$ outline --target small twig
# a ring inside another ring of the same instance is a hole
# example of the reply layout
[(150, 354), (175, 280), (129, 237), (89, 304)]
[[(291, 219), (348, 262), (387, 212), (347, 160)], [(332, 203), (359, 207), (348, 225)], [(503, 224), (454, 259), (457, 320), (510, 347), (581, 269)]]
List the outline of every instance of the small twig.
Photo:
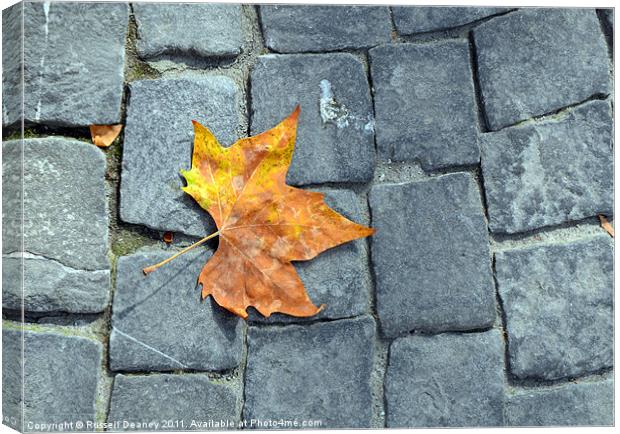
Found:
[(171, 261), (177, 257), (193, 249), (194, 248), (199, 246), (208, 240), (213, 238), (219, 235), (219, 231), (211, 234), (205, 237), (193, 244), (180, 251), (168, 258), (156, 264), (147, 267), (143, 269), (143, 274), (147, 275), (155, 270), (160, 267)]
[(606, 217), (602, 215), (598, 215), (599, 218), (601, 226), (613, 239), (614, 237), (614, 229), (613, 227), (606, 218)]

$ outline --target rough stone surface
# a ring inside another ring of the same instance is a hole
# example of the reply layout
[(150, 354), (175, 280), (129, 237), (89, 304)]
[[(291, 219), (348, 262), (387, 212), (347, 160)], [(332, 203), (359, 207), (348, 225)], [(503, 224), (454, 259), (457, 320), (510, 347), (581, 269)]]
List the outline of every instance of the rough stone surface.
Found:
[(358, 428), (370, 426), (372, 402), (370, 380), (372, 368), (375, 325), (371, 317), (361, 317), (355, 319), (313, 324), (306, 326), (289, 325), (291, 326), (250, 327), (248, 338), (248, 362), (246, 374), (244, 418), (249, 419), (273, 419), (296, 420), (300, 423), (304, 420), (321, 420), (321, 428)]
[(313, 55), (267, 55), (259, 57), (251, 76), (252, 111), (251, 128), (254, 135), (273, 127), (290, 114), (297, 104), (301, 105), (295, 152), (287, 178), (290, 184), (306, 184), (328, 182), (366, 182), (372, 180), (374, 159), (374, 125), (372, 104), (367, 80), (363, 65), (360, 60), (348, 53)]
[(582, 101), (595, 94), (610, 94), (610, 67), (605, 40), (594, 9), (560, 8), (550, 9), (534, 8), (521, 10), (489, 21), (473, 30), (477, 55), (478, 73), (487, 121), (491, 129), (495, 130), (534, 116), (552, 112), (562, 107)]
[(487, 332), (467, 334), (415, 335), (398, 339), (391, 345), (386, 380), (387, 427), (461, 427), (498, 426), (502, 424), (502, 405), (504, 384), (503, 367), (503, 346), (500, 332), (496, 329)]
[(589, 239), (565, 244), (545, 245), (505, 251), (496, 253), (496, 276), (500, 295), (506, 316), (511, 373), (520, 378), (536, 377), (550, 380), (565, 377), (573, 377), (613, 366), (613, 240), (605, 234)]
[(351, 6), (284, 5), (262, 5), (260, 9), (261, 22), (266, 45), (269, 49), (283, 53), (311, 51), (328, 51), (365, 48), (391, 41), (391, 21), (389, 9), (385, 7)]
[[(23, 181), (24, 217), (23, 233), (24, 237), (24, 303), (26, 310), (38, 312), (61, 311), (80, 313), (103, 311), (107, 303), (109, 291), (109, 262), (107, 256), (108, 228), (107, 204), (104, 177), (106, 164), (104, 154), (91, 144), (71, 139), (60, 138), (24, 139)], [(4, 307), (10, 309), (20, 309), (22, 296), (20, 259), (21, 241), (19, 237), (12, 234), (3, 240), (3, 283)], [(3, 162), (3, 179), (12, 183), (4, 189), (3, 206), (12, 206), (20, 196), (21, 158), (16, 158), (21, 147), (22, 141), (8, 141), (3, 143), (5, 158)], [(22, 221), (9, 218), (9, 226), (20, 227)]]
[(448, 29), (464, 25), (493, 15), (505, 12), (511, 10), (508, 8), (486, 7), (392, 7), (394, 20), (397, 31), (401, 34), (407, 35)]
[[(3, 326), (3, 416), (15, 417), (16, 424), (9, 425), (18, 428), (21, 424), (19, 418), (21, 413), (22, 377), (24, 390), (23, 401), (25, 427), (26, 431), (36, 431), (28, 425), (40, 424), (56, 424), (94, 421), (96, 393), (103, 348), (99, 342), (82, 337), (61, 335), (57, 332), (41, 332), (25, 331), (24, 338), (23, 378), (21, 368), (22, 333), (16, 323), (15, 328), (10, 330)], [(51, 426), (40, 431), (61, 431)]]
[(477, 110), (467, 40), (459, 40), (419, 44), (384, 45), (370, 50), (371, 73), (374, 87), (378, 154), (381, 159), (402, 160), (419, 160), (424, 169), (435, 169), (456, 165), (477, 164), (479, 160)]
[(4, 126), (13, 123), (20, 123), (22, 119), (23, 85), (22, 74), (23, 61), (22, 52), (23, 36), (22, 31), (23, 4), (21, 2), (2, 10), (2, 120)]
[(388, 336), (395, 336), (412, 330), (429, 331), (472, 329), (491, 326), (495, 319), (495, 302), (487, 231), (478, 188), (471, 174), (458, 173), (413, 183), (374, 185), (371, 190), (369, 200), (375, 233), (371, 239), (372, 259), (376, 279), (377, 309), (383, 333)]
[(593, 101), (548, 120), (525, 124), (494, 133), (484, 134), (481, 141), (482, 155), (482, 168), (491, 230), (495, 232), (514, 233), (551, 225), (555, 225), (600, 214), (613, 215), (613, 186), (612, 127), (611, 109), (608, 101)]
[[(325, 308), (316, 316), (305, 318), (298, 318), (282, 314), (273, 314), (270, 318), (265, 318), (254, 310), (250, 310), (250, 321), (267, 322), (304, 322), (327, 318), (333, 319), (357, 316), (369, 311), (371, 296), (371, 280), (368, 268), (368, 257), (365, 240), (356, 240), (326, 251), (310, 261), (294, 262), (295, 267), (310, 297), (316, 305), (324, 304)], [(360, 207), (359, 199), (351, 190), (321, 190), (325, 195), (325, 200), (328, 205), (352, 221), (364, 224)]]
[(204, 249), (197, 249), (181, 256), (166, 265), (165, 269), (150, 274), (145, 279), (142, 268), (157, 263), (170, 256), (172, 252), (160, 250), (137, 253), (119, 258), (117, 268), (116, 292), (113, 303), (112, 328), (110, 339), (110, 366), (112, 370), (137, 371), (169, 371), (174, 369), (225, 370), (234, 368), (240, 364), (244, 335), (244, 323), (236, 317), (221, 308), (210, 298), (202, 302), (196, 283), (199, 272), (212, 254)]
[(133, 9), (138, 31), (137, 48), (139, 56), (143, 58), (152, 59), (164, 55), (182, 55), (212, 57), (229, 57), (238, 55), (241, 51), (243, 37), (241, 27), (241, 4), (178, 4), (134, 3)]
[(507, 396), (505, 400), (505, 424), (509, 426), (586, 426), (590, 425), (599, 426), (608, 426), (613, 425), (614, 414), (613, 403), (614, 388), (612, 378), (598, 382), (584, 382), (576, 384), (571, 383), (558, 387), (546, 388), (539, 390), (527, 390)]
[[(66, 126), (83, 126), (93, 124), (113, 124), (120, 123), (126, 37), (129, 9), (126, 3), (100, 3), (26, 2), (23, 9), (24, 29), (24, 117), (27, 122)], [(3, 121), (5, 125), (16, 123), (21, 117), (20, 98), (15, 99), (16, 92), (20, 93), (20, 62), (12, 62), (20, 55), (11, 49), (7, 55), (12, 61), (6, 65), (10, 68), (3, 76), (5, 95), (11, 98), (3, 107)], [(9, 37), (9, 48), (19, 43), (11, 39), (20, 37), (20, 31), (12, 26), (3, 36)], [(12, 19), (22, 12), (13, 10)]]
[(196, 120), (210, 129), (222, 144), (231, 145), (237, 138), (237, 127), (240, 120), (237, 102), (239, 89), (231, 79), (223, 76), (191, 76), (183, 78), (171, 78), (133, 82), (130, 86), (130, 96), (123, 148), (120, 215), (122, 220), (131, 223), (144, 225), (154, 229), (180, 232), (193, 236), (202, 237), (212, 232), (214, 225), (207, 212), (200, 208), (190, 196), (180, 189), (185, 185), (179, 171), (190, 169), (194, 135), (191, 120)]
[[(159, 374), (144, 376), (128, 376), (119, 374), (115, 376), (109, 413), (107, 421), (122, 426), (132, 423), (136, 424), (120, 430), (160, 431), (198, 430), (204, 431), (222, 428), (233, 428), (238, 426), (241, 412), (241, 392), (230, 385), (213, 382), (206, 374), (185, 374), (181, 375)], [(203, 426), (211, 421), (219, 423), (223, 426)], [(163, 426), (162, 421), (174, 421), (170, 425)], [(143, 428), (142, 424), (147, 424), (148, 429)]]

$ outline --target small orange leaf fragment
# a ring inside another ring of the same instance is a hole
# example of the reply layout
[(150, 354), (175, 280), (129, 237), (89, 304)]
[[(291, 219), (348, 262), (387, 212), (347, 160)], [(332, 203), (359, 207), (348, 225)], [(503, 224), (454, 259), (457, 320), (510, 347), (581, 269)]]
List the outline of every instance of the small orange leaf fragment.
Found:
[(247, 318), (247, 308), (251, 306), (267, 318), (275, 311), (298, 317), (314, 316), (324, 307), (313, 304), (291, 261), (310, 260), (325, 250), (350, 241), (371, 235), (375, 230), (352, 222), (332, 209), (325, 203), (323, 194), (293, 187), (286, 184), (285, 179), (294, 151), (298, 118), (300, 110), (298, 105), (293, 113), (272, 129), (255, 136), (241, 139), (228, 148), (221, 146), (210, 130), (193, 120), (195, 136), (191, 170), (181, 172), (188, 184), (182, 189), (194, 198), (214, 219), (218, 229), (219, 241), (218, 249), (201, 271), (198, 281), (202, 286), (202, 298), (212, 296), (219, 305), (239, 316)]
[(163, 241), (169, 244), (173, 242), (173, 233), (168, 231), (163, 234)]
[(99, 147), (109, 147), (112, 143), (118, 136), (122, 128), (122, 124), (117, 124), (115, 125), (91, 125), (90, 129), (92, 140), (95, 145)]
[(602, 215), (598, 215), (600, 222), (601, 227), (613, 238), (614, 238), (614, 229), (613, 227), (606, 218), (606, 217)]

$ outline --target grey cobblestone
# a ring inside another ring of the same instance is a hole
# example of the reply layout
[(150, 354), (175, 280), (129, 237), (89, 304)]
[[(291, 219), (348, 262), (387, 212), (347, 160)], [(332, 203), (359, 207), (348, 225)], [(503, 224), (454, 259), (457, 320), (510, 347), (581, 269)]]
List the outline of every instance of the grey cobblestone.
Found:
[(244, 325), (242, 321), (218, 306), (211, 298), (200, 303), (200, 292), (196, 283), (198, 274), (211, 253), (207, 251), (192, 251), (167, 264), (166, 271), (158, 270), (144, 277), (142, 269), (169, 257), (174, 252), (156, 250), (140, 252), (119, 258), (115, 296), (113, 304), (112, 327), (110, 339), (110, 366), (112, 370), (135, 371), (168, 371), (176, 369), (212, 370), (219, 371), (235, 368), (240, 364), (244, 335)]
[(489, 16), (509, 11), (510, 8), (486, 7), (392, 7), (395, 25), (398, 32), (405, 35), (435, 31), (444, 30), (464, 25)]
[(520, 378), (534, 377), (552, 380), (564, 377), (573, 377), (610, 367), (613, 359), (613, 255), (611, 238), (605, 234), (588, 239), (567, 244), (545, 245), (505, 251), (496, 253), (496, 274), (498, 289), (506, 315), (511, 373)]
[(477, 27), (473, 32), (477, 54), (478, 71), (486, 116), (490, 129), (495, 130), (531, 117), (552, 112), (562, 107), (580, 102), (597, 93), (606, 94), (610, 92), (610, 68), (605, 41), (595, 11), (591, 9), (564, 8), (548, 9), (532, 9), (521, 10), (492, 20)]
[(170, 4), (148, 3), (132, 3), (133, 10), (138, 30), (137, 50), (140, 56), (147, 59), (156, 59), (166, 56), (182, 55), (187, 56), (222, 57), (234, 57), (241, 52), (243, 37), (241, 27), (241, 6), (237, 4)]
[(509, 426), (609, 426), (613, 425), (613, 396), (614, 390), (612, 378), (598, 382), (586, 382), (574, 384), (570, 383), (562, 386), (537, 390), (529, 389), (506, 396), (505, 424)]
[[(96, 392), (103, 349), (100, 343), (86, 338), (74, 336), (64, 336), (56, 332), (39, 332), (27, 331), (23, 333), (23, 368), (21, 362), (22, 334), (20, 330), (8, 330), (3, 326), (2, 339), (3, 351), (3, 386), (3, 416), (20, 415), (20, 409), (24, 409), (24, 430), (33, 431), (34, 424), (57, 424), (83, 422), (95, 421), (95, 408)], [(20, 399), (23, 386), (24, 395), (23, 406)], [(60, 431), (57, 429), (44, 429), (44, 431)], [(20, 420), (16, 426), (22, 425)]]
[(371, 239), (372, 259), (376, 280), (377, 309), (383, 333), (391, 337), (413, 330), (432, 331), (473, 329), (491, 326), (495, 319), (494, 293), (486, 226), (479, 194), (474, 180), (469, 174), (459, 173), (411, 183), (376, 185), (372, 187), (369, 199), (376, 234)]
[(362, 62), (351, 54), (344, 53), (309, 55), (267, 55), (259, 57), (251, 78), (252, 108), (251, 127), (253, 135), (273, 127), (291, 113), (297, 104), (301, 105), (295, 152), (286, 182), (295, 185), (330, 182), (366, 182), (372, 180), (374, 159), (374, 124), (372, 104), (368, 83)]
[(264, 5), (260, 7), (261, 22), (267, 47), (277, 52), (285, 53), (311, 51), (328, 51), (371, 47), (391, 40), (391, 19), (388, 7), (356, 6), (284, 5)]
[(462, 334), (444, 334), (433, 336), (415, 335), (397, 339), (391, 346), (386, 381), (387, 427), (470, 427), (502, 425), (503, 395), (504, 382), (503, 369), (503, 348), (501, 335), (497, 329), (482, 333)]
[[(129, 10), (127, 3), (31, 2), (25, 2), (23, 12), (24, 29), (27, 29), (23, 43), (24, 79), (24, 120), (34, 123), (65, 126), (81, 126), (93, 124), (112, 124), (120, 122), (125, 52), (124, 44), (127, 30)], [(21, 98), (17, 95), (5, 94), (10, 98), (3, 104), (3, 124), (8, 125), (17, 122), (21, 117)], [(17, 54), (13, 50), (10, 63), (5, 64), (10, 68), (3, 76), (4, 89), (20, 88), (21, 71), (20, 63), (13, 63)], [(19, 37), (19, 28), (13, 28), (2, 35), (11, 39)], [(14, 9), (11, 13), (11, 20), (22, 14)], [(18, 43), (13, 40), (9, 45), (15, 47)]]
[(555, 225), (600, 214), (613, 215), (613, 198), (612, 121), (610, 104), (606, 101), (592, 101), (555, 117), (506, 129), (500, 132), (484, 134), (482, 140), (482, 170), (488, 208), (490, 229), (494, 232), (507, 233), (520, 232), (546, 226)]
[(377, 144), (379, 157), (384, 160), (418, 160), (424, 169), (435, 169), (457, 165), (477, 164), (479, 160), (477, 113), (468, 44), (465, 40), (430, 43), (387, 45), (370, 50), (371, 73), (373, 78)]
[(121, 219), (130, 223), (141, 224), (154, 229), (173, 231), (201, 237), (211, 233), (214, 225), (207, 213), (198, 206), (192, 198), (181, 190), (185, 182), (178, 171), (191, 169), (191, 158), (193, 146), (193, 128), (191, 120), (196, 120), (211, 129), (222, 144), (231, 145), (238, 137), (237, 126), (241, 117), (237, 110), (238, 87), (231, 79), (221, 76), (191, 76), (184, 78), (170, 78), (133, 82), (130, 86), (130, 97), (123, 150), (120, 213)]
[[(137, 424), (157, 422), (159, 426), (148, 429), (153, 431), (170, 430), (174, 431), (187, 430), (210, 431), (219, 428), (214, 426), (204, 426), (211, 421), (223, 424), (225, 428), (236, 428), (240, 422), (241, 402), (240, 390), (231, 385), (217, 383), (204, 374), (185, 374), (181, 375), (159, 374), (144, 376), (129, 376), (120, 374), (115, 376), (110, 408), (107, 422), (122, 425), (132, 423)], [(144, 426), (134, 429), (123, 429), (145, 431)]]
[[(23, 299), (26, 310), (37, 312), (61, 311), (81, 313), (102, 311), (107, 304), (109, 291), (109, 262), (107, 256), (108, 223), (106, 194), (104, 184), (105, 158), (102, 152), (91, 144), (71, 139), (51, 138), (29, 139), (23, 141), (23, 155), (24, 263), (24, 282), (17, 278), (21, 273), (21, 242), (18, 237), (6, 237), (3, 246), (3, 307), (11, 309), (21, 309), (23, 288)], [(4, 193), (9, 193), (2, 206), (12, 206), (15, 202), (11, 199), (12, 191), (20, 189), (19, 177), (22, 172), (21, 160), (7, 158), (3, 163), (3, 179), (12, 183), (6, 186)], [(8, 141), (3, 143), (3, 152), (11, 155), (22, 146), (22, 141)]]
[(371, 378), (375, 324), (371, 317), (361, 317), (356, 319), (313, 324), (306, 326), (293, 325), (282, 327), (273, 326), (264, 328), (250, 327), (248, 338), (248, 364), (246, 374), (244, 417), (250, 419), (321, 420), (321, 429), (344, 427), (369, 427), (371, 418)]

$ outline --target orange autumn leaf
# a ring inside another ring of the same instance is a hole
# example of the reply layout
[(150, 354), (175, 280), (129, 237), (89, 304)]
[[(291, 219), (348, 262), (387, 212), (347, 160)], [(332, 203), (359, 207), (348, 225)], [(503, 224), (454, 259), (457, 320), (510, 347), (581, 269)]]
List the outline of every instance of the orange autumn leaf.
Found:
[(109, 147), (118, 136), (122, 128), (122, 124), (115, 125), (91, 125), (90, 128), (91, 137), (94, 144), (99, 147)]
[(599, 215), (600, 224), (603, 229), (613, 238), (614, 238), (614, 229), (613, 227), (606, 218), (605, 216), (601, 215)]
[(195, 137), (191, 171), (181, 171), (187, 182), (183, 190), (194, 198), (214, 219), (218, 229), (219, 245), (215, 255), (206, 263), (199, 276), (203, 299), (211, 295), (218, 304), (239, 316), (247, 318), (247, 308), (252, 306), (267, 317), (276, 312), (301, 317), (313, 316), (323, 308), (312, 303), (291, 261), (309, 260), (328, 249), (346, 242), (371, 235), (375, 230), (352, 222), (326, 205), (322, 193), (307, 191), (287, 185), (285, 179), (293, 155), (299, 111), (299, 106), (291, 115), (274, 128), (256, 136), (241, 139), (228, 148), (221, 146), (213, 134), (205, 127), (194, 121)]

